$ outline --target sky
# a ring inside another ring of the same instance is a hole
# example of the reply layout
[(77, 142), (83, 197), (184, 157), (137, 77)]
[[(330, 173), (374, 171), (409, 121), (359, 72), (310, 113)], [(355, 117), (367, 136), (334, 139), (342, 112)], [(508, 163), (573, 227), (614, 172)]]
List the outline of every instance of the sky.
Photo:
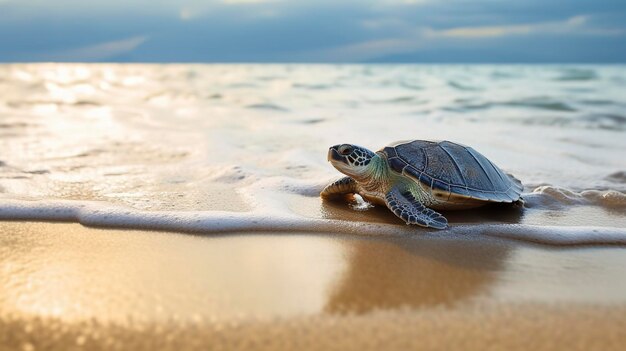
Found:
[(626, 63), (626, 0), (349, 0), (210, 0), (0, 0), (0, 62), (62, 61), (87, 62), (318, 62), (351, 63), (356, 62), (405, 63), (416, 62), (439, 63)]

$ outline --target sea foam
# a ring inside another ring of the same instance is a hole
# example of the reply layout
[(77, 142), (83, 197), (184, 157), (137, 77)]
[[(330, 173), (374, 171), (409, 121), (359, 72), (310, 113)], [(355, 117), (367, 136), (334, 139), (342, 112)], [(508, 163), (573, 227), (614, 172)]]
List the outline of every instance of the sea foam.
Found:
[(615, 190), (585, 190), (580, 192), (576, 192), (565, 188), (552, 186), (538, 186), (532, 193), (524, 195), (525, 202), (527, 207), (542, 206), (561, 205), (565, 206), (572, 205), (589, 205), (598, 206), (609, 209), (614, 208), (626, 208), (626, 194)]
[(4, 200), (0, 205), (0, 220), (73, 221), (89, 226), (129, 229), (143, 229), (200, 233), (208, 235), (221, 233), (246, 232), (291, 232), (340, 233), (359, 235), (389, 236), (424, 235), (432, 237), (453, 238), (458, 236), (483, 235), (550, 245), (626, 245), (626, 228), (575, 226), (544, 226), (520, 224), (488, 224), (454, 225), (445, 230), (438, 231), (412, 226), (300, 217), (296, 215), (271, 213), (211, 211), (197, 212), (142, 211), (97, 202), (69, 201), (28, 201)]

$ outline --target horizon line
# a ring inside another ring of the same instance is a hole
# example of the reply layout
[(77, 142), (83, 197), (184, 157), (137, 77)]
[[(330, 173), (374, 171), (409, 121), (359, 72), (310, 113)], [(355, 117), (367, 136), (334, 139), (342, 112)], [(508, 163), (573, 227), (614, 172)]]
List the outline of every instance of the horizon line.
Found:
[(227, 65), (246, 65), (250, 64), (267, 65), (372, 65), (570, 65), (625, 65), (626, 61), (513, 61), (509, 62), (501, 61), (483, 61), (479, 62), (475, 61), (460, 61), (456, 62), (446, 61), (439, 62), (435, 61), (393, 62), (384, 62), (370, 61), (366, 62), (358, 61), (348, 61), (344, 62), (340, 61), (126, 61), (104, 60), (100, 61), (0, 61), (0, 65), (21, 64), (152, 64), (156, 65), (177, 64), (204, 64)]

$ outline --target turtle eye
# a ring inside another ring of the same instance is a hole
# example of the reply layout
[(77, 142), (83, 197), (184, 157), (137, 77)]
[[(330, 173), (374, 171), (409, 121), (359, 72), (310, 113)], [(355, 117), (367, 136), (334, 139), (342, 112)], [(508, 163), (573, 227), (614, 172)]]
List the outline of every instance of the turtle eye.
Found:
[(352, 147), (348, 145), (341, 145), (338, 150), (341, 155), (349, 155), (352, 151)]

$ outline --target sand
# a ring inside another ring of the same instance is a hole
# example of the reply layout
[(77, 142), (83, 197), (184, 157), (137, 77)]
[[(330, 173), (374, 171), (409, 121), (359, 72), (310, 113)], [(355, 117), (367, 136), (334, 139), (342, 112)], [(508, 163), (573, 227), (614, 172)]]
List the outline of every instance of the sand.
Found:
[(13, 350), (100, 350), (204, 349), (307, 350), (419, 349), (512, 350), (623, 350), (626, 340), (626, 280), (623, 273), (626, 251), (620, 246), (559, 248), (478, 236), (443, 237), (414, 235), (359, 236), (342, 234), (258, 233), (253, 234), (201, 235), (150, 231), (98, 229), (71, 223), (60, 223), (0, 221), (0, 349)]

